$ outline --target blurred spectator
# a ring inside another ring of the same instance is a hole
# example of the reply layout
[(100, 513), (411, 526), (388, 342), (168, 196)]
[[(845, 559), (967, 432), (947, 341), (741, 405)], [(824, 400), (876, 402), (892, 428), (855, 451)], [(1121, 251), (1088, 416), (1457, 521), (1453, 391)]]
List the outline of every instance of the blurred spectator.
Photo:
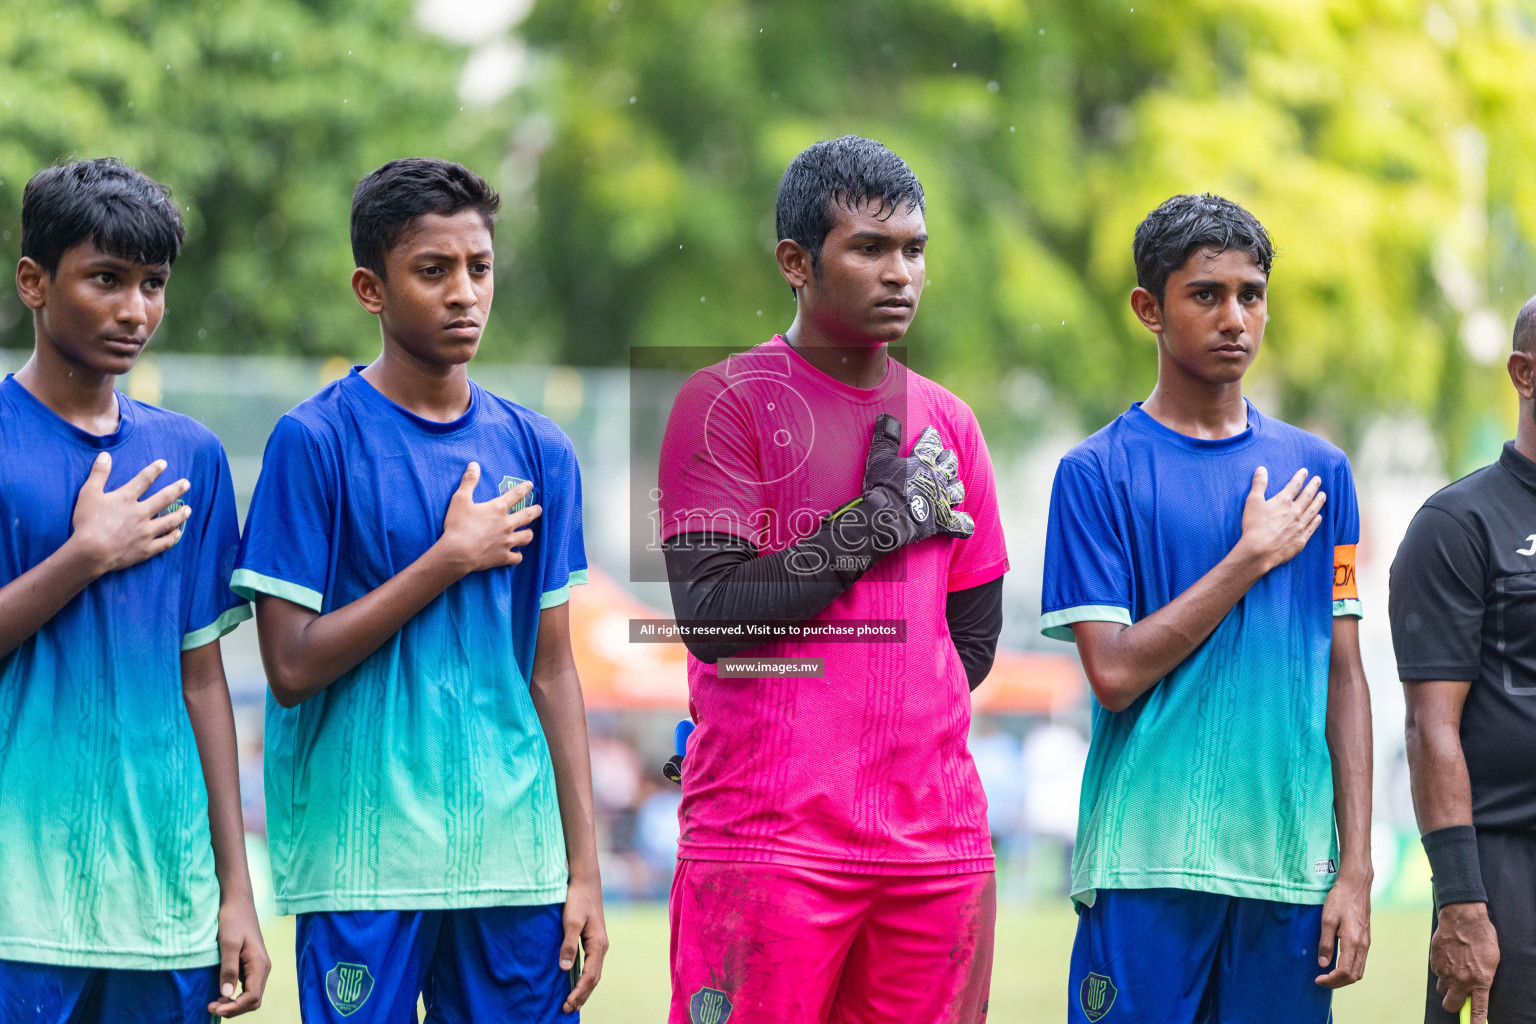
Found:
[(245, 832), (266, 836), (263, 767), (263, 724), (260, 708), (253, 710), (248, 707), (236, 707), (238, 776)]
[(664, 897), (669, 889), (676, 856), (680, 832), (678, 813), (681, 795), (680, 787), (666, 783), (666, 788), (657, 787), (640, 803), (635, 832), (635, 848), (662, 883), (656, 896)]
[(1056, 722), (1045, 722), (1032, 729), (1024, 739), (1022, 760), (1027, 789), (1025, 804), (1024, 826), (1032, 837), (1054, 840), (1062, 845), (1060, 892), (1070, 891), (1071, 859), (1077, 829), (1079, 798), (1089, 744), (1075, 728)]
[(999, 729), (989, 716), (976, 716), (969, 745), (987, 800), (987, 819), (995, 850), (999, 850), (1021, 828), (1026, 792), (1026, 769), (1021, 741), (1012, 734)]
[(642, 769), (639, 757), (632, 746), (614, 737), (594, 734), (591, 738), (592, 779), (594, 799), (599, 811), (614, 811), (635, 807)]

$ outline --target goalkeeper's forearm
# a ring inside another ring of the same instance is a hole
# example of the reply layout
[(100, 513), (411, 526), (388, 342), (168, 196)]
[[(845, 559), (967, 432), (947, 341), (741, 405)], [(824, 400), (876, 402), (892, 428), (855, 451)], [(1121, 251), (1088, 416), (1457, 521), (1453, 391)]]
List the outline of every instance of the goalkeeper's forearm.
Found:
[[(699, 532), (678, 535), (663, 545), (675, 615), (680, 624), (703, 622), (755, 622), (798, 623), (813, 618), (865, 573), (886, 552), (878, 532), (827, 520), (811, 536), (772, 554), (758, 556), (755, 545), (727, 533)], [(685, 638), (684, 643), (699, 660), (710, 663), (761, 644), (763, 640), (705, 640)]]

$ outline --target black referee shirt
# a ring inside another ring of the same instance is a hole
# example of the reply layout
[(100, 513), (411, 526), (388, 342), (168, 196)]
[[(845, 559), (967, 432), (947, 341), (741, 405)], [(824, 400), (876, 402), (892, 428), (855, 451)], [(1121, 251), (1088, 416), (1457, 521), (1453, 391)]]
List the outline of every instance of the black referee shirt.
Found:
[(1480, 827), (1536, 830), (1536, 466), (1508, 442), (1496, 464), (1480, 469), (1434, 494), (1416, 514), (1391, 566), (1389, 614), (1400, 678), (1405, 682), (1432, 680), (1469, 681), (1471, 685), (1461, 721), (1460, 734), (1471, 783), (1474, 824)]

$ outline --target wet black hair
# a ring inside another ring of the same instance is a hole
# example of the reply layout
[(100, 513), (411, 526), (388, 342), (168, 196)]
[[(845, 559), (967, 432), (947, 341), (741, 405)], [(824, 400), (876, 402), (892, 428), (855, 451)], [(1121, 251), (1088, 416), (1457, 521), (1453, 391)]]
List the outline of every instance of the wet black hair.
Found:
[(449, 217), (467, 208), (476, 210), (492, 232), (500, 200), (496, 192), (482, 178), (458, 163), (432, 158), (406, 158), (387, 162), (363, 178), (355, 188), (351, 211), (351, 243), (356, 264), (385, 277), (385, 256), (417, 218), (431, 213)]
[(169, 265), (175, 262), (185, 235), (184, 225), (168, 188), (113, 157), (69, 162), (40, 171), (29, 180), (23, 192), (21, 255), (35, 261), (54, 278), (66, 251), (87, 241), (103, 252), (147, 266)]
[(1233, 249), (1250, 254), (1267, 278), (1275, 256), (1274, 247), (1266, 230), (1256, 218), (1240, 205), (1217, 195), (1207, 193), (1175, 195), (1150, 212), (1135, 230), (1133, 249), (1138, 284), (1154, 295), (1160, 304), (1164, 301), (1167, 278), (1182, 266), (1194, 252), (1201, 250), (1217, 254)]
[(919, 180), (903, 160), (879, 142), (852, 134), (812, 144), (794, 159), (784, 173), (777, 193), (776, 222), (778, 238), (795, 240), (810, 253), (813, 267), (817, 267), (825, 239), (834, 225), (833, 204), (852, 210), (865, 201), (879, 200), (876, 216), (894, 214), (901, 205), (920, 212), (924, 210), (924, 194)]

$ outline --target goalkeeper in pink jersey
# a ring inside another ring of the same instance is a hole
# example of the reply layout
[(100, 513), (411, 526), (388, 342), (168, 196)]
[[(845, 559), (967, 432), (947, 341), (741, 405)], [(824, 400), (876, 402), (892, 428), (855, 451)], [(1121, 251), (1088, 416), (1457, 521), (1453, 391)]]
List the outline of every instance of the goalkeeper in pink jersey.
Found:
[[(848, 136), (808, 147), (787, 169), (778, 193), (778, 267), (796, 295), (797, 316), (784, 334), (691, 376), (676, 398), (664, 437), (659, 474), (663, 547), (678, 621), (696, 629), (687, 641), (693, 732), (682, 774), (679, 862), (671, 894), (673, 1024), (810, 1024), (831, 1021), (981, 1022), (986, 1015), (995, 915), (995, 886), (983, 791), (967, 747), (971, 693), (991, 668), (1001, 624), (1002, 577), (1008, 568), (990, 459), (977, 420), (965, 403), (888, 355), (912, 322), (924, 283), (925, 230), (922, 186), (903, 160), (877, 142)], [(754, 665), (742, 676), (720, 661), (739, 656)]]

